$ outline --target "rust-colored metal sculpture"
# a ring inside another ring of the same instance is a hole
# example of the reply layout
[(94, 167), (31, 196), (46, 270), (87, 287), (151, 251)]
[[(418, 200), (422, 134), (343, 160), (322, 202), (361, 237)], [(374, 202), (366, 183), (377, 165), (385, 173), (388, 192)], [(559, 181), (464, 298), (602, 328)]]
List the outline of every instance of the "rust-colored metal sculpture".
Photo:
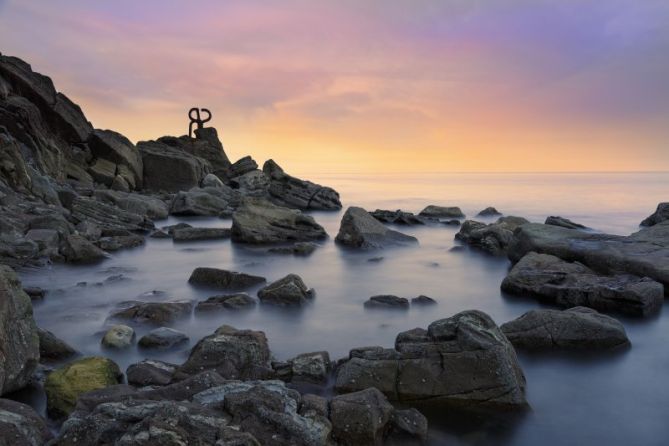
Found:
[[(193, 134), (193, 125), (197, 123), (197, 129), (202, 129), (205, 123), (211, 120), (212, 114), (208, 109), (204, 108), (201, 109), (196, 107), (194, 107), (189, 110), (188, 115), (190, 120), (189, 127), (189, 137), (193, 137), (192, 132)], [(203, 120), (200, 113), (206, 113), (207, 117)]]

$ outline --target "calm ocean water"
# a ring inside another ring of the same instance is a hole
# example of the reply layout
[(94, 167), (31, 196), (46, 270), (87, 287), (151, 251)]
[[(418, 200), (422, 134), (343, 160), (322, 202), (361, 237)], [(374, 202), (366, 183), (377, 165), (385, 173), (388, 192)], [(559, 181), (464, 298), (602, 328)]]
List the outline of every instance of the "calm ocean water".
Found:
[[(352, 347), (371, 345), (393, 346), (396, 333), (469, 309), (483, 309), (500, 325), (539, 305), (535, 301), (503, 297), (498, 288), (509, 267), (509, 261), (468, 250), (453, 253), (455, 228), (443, 226), (399, 229), (420, 239), (417, 247), (358, 253), (341, 250), (333, 242), (343, 212), (312, 214), (331, 237), (308, 259), (264, 254), (264, 250), (234, 246), (229, 241), (175, 244), (170, 240), (149, 239), (144, 247), (121, 252), (100, 265), (80, 267), (55, 265), (47, 269), (21, 272), (24, 284), (50, 289), (48, 297), (34, 307), (37, 324), (64, 339), (85, 355), (103, 354), (112, 357), (123, 369), (147, 356), (135, 348), (115, 353), (101, 350), (99, 343), (107, 323), (106, 318), (118, 303), (129, 300), (204, 299), (212, 294), (190, 287), (186, 281), (194, 267), (208, 266), (260, 274), (273, 281), (289, 273), (299, 274), (318, 294), (313, 304), (294, 312), (261, 306), (249, 312), (205, 317), (195, 316), (174, 326), (190, 335), (191, 343), (180, 350), (150, 357), (180, 363), (197, 340), (224, 324), (266, 331), (274, 355), (281, 360), (302, 352), (328, 350), (333, 358), (344, 357)], [(668, 367), (669, 312), (666, 308), (659, 316), (648, 320), (622, 319), (632, 343), (632, 349), (611, 355), (519, 355), (527, 380), (528, 399), (533, 409), (524, 415), (462, 414), (436, 410), (429, 413), (432, 445), (563, 445), (580, 444), (632, 445), (664, 445), (669, 437), (669, 386), (665, 385)], [(638, 223), (654, 210), (659, 201), (669, 201), (669, 173), (577, 174), (464, 174), (390, 175), (316, 175), (308, 178), (339, 190), (344, 206), (357, 205), (370, 209), (397, 209), (418, 212), (427, 204), (459, 205), (470, 218), (486, 206), (494, 206), (506, 215), (518, 215), (540, 223), (549, 215), (560, 215), (601, 231), (625, 235), (638, 230)], [(367, 311), (362, 303), (374, 294), (393, 294), (410, 298), (423, 294), (436, 298), (438, 306), (404, 312)], [(229, 219), (168, 219), (158, 226), (184, 221), (200, 226), (229, 227)], [(25, 392), (21, 396), (43, 412), (45, 403), (39, 392)], [(114, 274), (123, 274), (125, 280), (96, 285)], [(138, 338), (152, 327), (137, 327)], [(145, 294), (155, 290), (165, 291), (165, 295)], [(367, 261), (383, 255), (381, 262)]]

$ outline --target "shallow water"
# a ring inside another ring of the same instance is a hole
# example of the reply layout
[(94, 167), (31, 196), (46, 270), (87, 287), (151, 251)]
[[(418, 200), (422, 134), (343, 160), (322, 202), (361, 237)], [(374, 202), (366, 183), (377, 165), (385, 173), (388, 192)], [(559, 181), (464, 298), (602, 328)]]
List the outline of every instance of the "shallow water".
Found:
[[(509, 261), (469, 250), (451, 252), (457, 228), (445, 226), (398, 228), (420, 239), (419, 246), (363, 253), (344, 250), (334, 244), (342, 212), (312, 214), (331, 236), (310, 258), (265, 254), (264, 249), (239, 247), (227, 241), (215, 242), (174, 243), (170, 240), (148, 239), (144, 247), (119, 252), (100, 265), (80, 267), (55, 265), (46, 269), (20, 272), (25, 285), (51, 290), (43, 302), (34, 304), (37, 325), (55, 333), (85, 355), (103, 354), (112, 358), (123, 368), (148, 356), (135, 348), (120, 352), (101, 350), (100, 341), (109, 314), (119, 303), (129, 300), (205, 299), (217, 292), (192, 287), (186, 282), (193, 268), (207, 266), (247, 272), (275, 280), (289, 273), (297, 273), (318, 292), (314, 303), (296, 311), (261, 306), (246, 312), (192, 317), (173, 326), (189, 334), (191, 343), (176, 351), (149, 354), (152, 358), (181, 363), (194, 343), (223, 324), (266, 331), (274, 356), (283, 360), (302, 352), (328, 350), (333, 359), (346, 356), (351, 348), (368, 345), (392, 346), (397, 332), (416, 327), (425, 327), (431, 322), (466, 309), (482, 309), (500, 324), (540, 305), (535, 302), (501, 295), (499, 285), (509, 267)], [(623, 319), (633, 348), (610, 355), (520, 355), (532, 411), (513, 415), (469, 414), (439, 410), (429, 412), (431, 444), (466, 445), (560, 445), (571, 444), (644, 445), (666, 444), (669, 433), (669, 387), (664, 384), (669, 362), (665, 340), (669, 332), (668, 310), (649, 320)], [(312, 175), (309, 179), (334, 187), (341, 193), (343, 206), (358, 205), (370, 209), (400, 209), (417, 212), (428, 204), (459, 205), (469, 217), (490, 204), (504, 213), (543, 222), (547, 215), (561, 215), (607, 233), (630, 234), (660, 201), (667, 201), (669, 173), (639, 174), (454, 174), (411, 176)], [(362, 303), (374, 294), (393, 294), (410, 298), (423, 294), (436, 298), (438, 305), (426, 308), (413, 307), (407, 312), (365, 310)], [(157, 226), (186, 221), (194, 225), (229, 227), (229, 219), (168, 219)], [(25, 392), (18, 396), (44, 411), (44, 401), (38, 392)], [(138, 338), (153, 327), (137, 326)], [(123, 278), (99, 285), (106, 278), (120, 274)], [(383, 260), (371, 263), (368, 259), (381, 256)]]

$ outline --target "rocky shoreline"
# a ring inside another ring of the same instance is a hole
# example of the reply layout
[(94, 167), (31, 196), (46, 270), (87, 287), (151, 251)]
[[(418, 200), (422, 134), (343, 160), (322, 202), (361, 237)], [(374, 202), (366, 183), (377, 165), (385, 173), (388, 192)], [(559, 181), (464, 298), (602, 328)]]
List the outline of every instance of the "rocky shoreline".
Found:
[[(109, 314), (111, 325), (101, 340), (103, 347), (120, 351), (136, 343), (147, 352), (147, 359), (122, 370), (106, 357), (76, 357), (76, 351), (53, 334), (35, 326), (30, 300), (44, 298), (44, 289), (23, 289), (15, 271), (56, 262), (78, 264), (104, 261), (119, 250), (143, 246), (147, 237), (170, 238), (177, 242), (230, 239), (232, 243), (264, 249), (268, 254), (306, 256), (329, 242), (329, 235), (309, 212), (342, 210), (339, 194), (334, 189), (291, 176), (271, 159), (260, 168), (249, 155), (231, 163), (214, 128), (197, 129), (195, 138), (167, 136), (134, 144), (118, 132), (94, 129), (78, 106), (56, 90), (50, 80), (19, 59), (0, 54), (0, 395), (5, 397), (36, 380), (44, 382), (49, 417), (63, 424), (55, 436), (32, 407), (0, 397), (0, 435), (15, 444), (86, 445), (104, 444), (329, 445), (422, 444), (428, 437), (428, 421), (415, 407), (425, 403), (503, 411), (527, 409), (526, 380), (516, 356), (516, 349), (549, 352), (557, 350), (601, 351), (631, 348), (623, 325), (610, 315), (648, 317), (660, 311), (669, 279), (669, 205), (663, 203), (642, 223), (643, 229), (627, 237), (602, 234), (555, 215), (541, 224), (486, 208), (477, 215), (489, 223), (467, 219), (459, 207), (430, 205), (418, 213), (348, 207), (334, 241), (343, 250), (372, 251), (419, 244), (419, 240), (386, 225), (427, 225), (437, 232), (442, 225), (460, 225), (455, 238), (464, 246), (511, 260), (512, 267), (500, 287), (506, 293), (546, 302), (561, 309), (536, 309), (500, 326), (481, 310), (466, 311), (396, 335), (394, 348), (363, 346), (351, 349), (347, 358), (332, 359), (327, 351), (307, 352), (285, 361), (275, 360), (264, 332), (223, 325), (197, 342), (182, 365), (150, 359), (152, 349), (169, 349), (188, 340), (188, 336), (170, 327), (176, 321), (197, 312), (242, 311), (260, 304), (283, 307), (317, 305), (317, 292), (297, 274), (272, 279), (203, 265), (192, 272), (189, 283), (218, 293), (202, 301), (133, 301)], [(200, 228), (185, 224), (157, 227), (167, 216), (203, 216), (230, 219), (230, 228)], [(365, 308), (409, 309), (409, 299), (384, 295), (371, 297)], [(137, 340), (132, 326), (152, 326), (156, 329)], [(435, 305), (430, 297), (418, 296), (410, 305)], [(42, 366), (54, 360), (64, 364), (54, 370)], [(248, 290), (261, 285), (255, 298)]]

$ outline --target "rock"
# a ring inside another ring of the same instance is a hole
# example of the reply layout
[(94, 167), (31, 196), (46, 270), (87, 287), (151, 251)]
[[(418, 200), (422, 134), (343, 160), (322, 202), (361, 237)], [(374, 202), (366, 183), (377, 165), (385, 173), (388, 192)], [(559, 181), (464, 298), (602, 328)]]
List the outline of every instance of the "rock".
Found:
[(210, 297), (204, 301), (197, 304), (195, 308), (195, 312), (235, 311), (249, 309), (255, 307), (256, 302), (252, 297), (245, 293), (214, 296)]
[(331, 370), (331, 361), (328, 352), (324, 351), (308, 353), (301, 354), (290, 360), (291, 370), (291, 382), (302, 382), (318, 384), (323, 384), (327, 383)]
[(35, 301), (36, 300), (40, 301), (44, 299), (46, 295), (46, 291), (44, 289), (37, 287), (26, 287), (22, 290), (30, 297), (31, 301)]
[(150, 238), (164, 239), (171, 238), (170, 234), (162, 229), (157, 229), (152, 232), (149, 235)]
[(73, 234), (66, 237), (63, 245), (61, 248), (61, 252), (65, 257), (68, 262), (77, 263), (90, 263), (102, 260), (106, 258), (107, 254), (99, 248), (80, 235)]
[(419, 214), (419, 216), (429, 218), (464, 218), (465, 216), (459, 207), (446, 207), (433, 205), (429, 205), (422, 210)]
[(244, 330), (239, 330), (227, 325), (223, 325), (215, 331), (215, 333), (200, 340), (192, 350), (187, 361), (179, 367), (175, 375), (175, 379), (182, 379), (206, 370), (214, 371), (226, 379), (264, 379), (272, 375), (270, 363), (270, 350), (264, 333), (260, 331)]
[(47, 397), (47, 410), (50, 416), (55, 417), (67, 416), (74, 408), (79, 395), (86, 392), (120, 383), (122, 375), (118, 366), (110, 359), (99, 357), (88, 357), (73, 362), (48, 374), (44, 387)]
[(128, 308), (113, 313), (109, 318), (116, 319), (122, 319), (138, 323), (150, 323), (160, 325), (168, 325), (173, 323), (179, 319), (189, 316), (193, 307), (192, 301), (173, 301), (171, 302), (140, 302)]
[(655, 225), (664, 221), (669, 220), (669, 202), (658, 203), (658, 205), (655, 212), (641, 222), (640, 225), (646, 227)]
[(341, 445), (360, 446), (368, 445), (372, 446), (382, 444), (385, 435), (393, 414), (394, 408), (380, 391), (374, 388), (370, 388), (356, 392), (337, 396), (333, 398), (330, 405), (331, 409), (332, 435)]
[(249, 156), (245, 156), (234, 163), (230, 166), (228, 174), (228, 178), (235, 178), (243, 175), (247, 173), (258, 169), (258, 164)]
[(48, 213), (50, 214), (36, 216), (30, 219), (28, 223), (28, 228), (31, 230), (53, 230), (63, 237), (73, 233), (75, 229), (73, 225), (60, 213)]
[(139, 340), (138, 345), (143, 348), (152, 349), (169, 349), (187, 342), (189, 341), (189, 337), (182, 332), (166, 327), (160, 327), (151, 331)]
[(116, 132), (109, 130), (103, 130), (95, 129), (88, 140), (88, 145), (95, 158), (109, 161), (116, 165), (123, 165), (127, 167), (128, 171), (125, 175), (121, 174), (121, 178), (126, 182), (130, 189), (141, 189), (143, 180), (143, 167), (142, 158), (136, 147), (124, 136)]
[(309, 256), (317, 249), (319, 245), (315, 243), (311, 242), (298, 242), (292, 245), (288, 246), (275, 247), (267, 250), (271, 253), (282, 254), (289, 254), (297, 256)]
[(304, 416), (312, 417), (319, 416), (326, 418), (329, 418), (329, 401), (325, 398), (321, 396), (312, 394), (302, 394), (302, 401), (299, 409), (299, 413)]
[(111, 189), (115, 191), (125, 192), (129, 192), (131, 188), (127, 181), (120, 175), (116, 175), (111, 185), (110, 186)]
[[(142, 215), (128, 211), (122, 209), (115, 204), (113, 205), (88, 197), (79, 196), (73, 201), (71, 209), (73, 219), (78, 223), (85, 222), (94, 223), (102, 229), (120, 229), (133, 232), (146, 232), (153, 229), (154, 225), (148, 216)], [(120, 193), (111, 191), (111, 193)]]
[(335, 239), (337, 243), (353, 248), (368, 249), (376, 249), (396, 245), (405, 245), (417, 243), (417, 239), (399, 232), (387, 228), (363, 209), (358, 207), (349, 207), (343, 217), (341, 221), (339, 232)]
[(199, 267), (194, 270), (191, 275), (188, 282), (191, 284), (232, 291), (246, 289), (265, 282), (265, 278), (244, 273), (229, 271), (215, 268)]
[(630, 345), (623, 325), (618, 321), (608, 316), (603, 315), (594, 310), (583, 307), (575, 307), (562, 311), (546, 309), (529, 311), (518, 318), (501, 326), (501, 330), (515, 347), (531, 350), (572, 349), (593, 350), (608, 349)]
[(176, 242), (198, 241), (205, 240), (217, 240), (230, 238), (231, 230), (227, 228), (185, 228), (183, 229), (178, 229), (173, 231), (173, 240)]
[(327, 237), (325, 230), (310, 216), (302, 214), (299, 210), (289, 209), (275, 205), (263, 199), (253, 198), (245, 198), (240, 206), (234, 213), (232, 217), (232, 240), (236, 242), (256, 244), (270, 244), (305, 241), (321, 240)]
[(427, 441), (428, 435), (428, 423), (426, 418), (419, 411), (414, 408), (403, 410), (396, 410), (392, 416), (389, 437), (391, 440), (391, 444), (423, 444)]
[(155, 360), (146, 359), (138, 363), (130, 365), (126, 371), (127, 380), (129, 384), (142, 387), (147, 386), (164, 386), (169, 384), (176, 369), (177, 365)]
[(207, 174), (203, 180), (202, 181), (201, 186), (202, 188), (211, 187), (224, 187), (224, 184), (219, 177), (213, 174)]
[(211, 168), (208, 162), (203, 159), (159, 141), (146, 141), (137, 143), (142, 159), (143, 165), (144, 189), (153, 191), (176, 192), (188, 190), (199, 185)]
[(41, 360), (54, 360), (58, 361), (64, 359), (74, 356), (76, 352), (73, 348), (49, 331), (38, 328), (37, 331), (39, 339), (39, 354)]
[(20, 389), (26, 386), (37, 366), (39, 358), (39, 339), (37, 329), (33, 317), (31, 301), (27, 294), (23, 291), (19, 279), (12, 269), (8, 266), (0, 264), (0, 396)]
[[(168, 205), (162, 200), (152, 196), (135, 193), (127, 193), (119, 191), (101, 190), (96, 190), (94, 193), (95, 198), (106, 203), (111, 204), (128, 213), (143, 217), (146, 220), (159, 220), (167, 218), (168, 214)], [(138, 223), (139, 229), (147, 229), (150, 225), (146, 223)], [(127, 228), (122, 228), (128, 230), (134, 230)]]
[(25, 235), (26, 239), (34, 241), (39, 247), (40, 251), (49, 250), (53, 250), (57, 251), (59, 243), (60, 237), (59, 233), (55, 230), (49, 229), (31, 229)]
[(105, 251), (110, 252), (137, 247), (143, 245), (145, 241), (144, 237), (137, 235), (127, 235), (123, 236), (102, 237), (94, 244)]
[(386, 223), (402, 225), (424, 225), (425, 223), (422, 219), (416, 216), (412, 213), (399, 210), (394, 211), (386, 210), (381, 210), (377, 209), (376, 211), (370, 213), (371, 216), (383, 223)]
[(269, 193), (275, 203), (279, 205), (302, 210), (338, 210), (342, 208), (338, 193), (331, 188), (322, 186), (311, 182), (298, 179), (287, 174), (272, 160), (267, 160), (263, 166), (263, 171), (270, 180)]
[(110, 161), (100, 158), (95, 161), (95, 163), (88, 168), (88, 172), (91, 176), (96, 182), (107, 186), (111, 186), (115, 180), (117, 168), (116, 164)]
[(583, 225), (574, 222), (566, 218), (558, 216), (550, 216), (545, 219), (545, 224), (548, 225), (558, 226), (570, 229), (587, 229), (587, 227)]
[(204, 127), (195, 130), (195, 140), (184, 137), (178, 138), (184, 145), (184, 149), (192, 154), (208, 161), (216, 175), (225, 175), (231, 164), (218, 137), (216, 128), (210, 127)]
[(187, 228), (192, 228), (192, 225), (185, 223), (181, 222), (183, 223), (178, 223), (173, 225), (165, 226), (162, 229), (168, 232), (169, 235), (172, 236), (175, 230)]
[(300, 277), (294, 274), (290, 274), (264, 287), (258, 291), (258, 297), (262, 303), (283, 306), (300, 306), (312, 300), (315, 294), (314, 290), (308, 288)]
[(186, 192), (179, 192), (173, 199), (170, 205), (170, 214), (180, 216), (230, 216), (234, 210), (239, 205), (240, 199), (239, 192), (232, 189), (224, 185), (220, 187), (194, 188)]
[(486, 217), (499, 216), (503, 215), (496, 208), (492, 207), (487, 207), (479, 212), (476, 216), (482, 217)]
[(52, 439), (52, 434), (43, 419), (28, 405), (18, 402), (6, 399), (0, 399), (0, 444), (4, 446), (40, 446), (45, 444)]
[(524, 224), (529, 223), (526, 219), (519, 217), (510, 216), (506, 217), (500, 217), (495, 223), (487, 224), (471, 220), (466, 220), (454, 238), (471, 246), (497, 256), (506, 255), (508, 247), (513, 238), (513, 234), (516, 228)]
[(133, 343), (135, 339), (135, 333), (133, 329), (125, 325), (115, 325), (106, 332), (101, 342), (104, 347), (116, 349), (122, 349), (130, 347)]
[(348, 361), (343, 362), (337, 369), (335, 387), (336, 392), (349, 392), (375, 387), (391, 399), (404, 402), (415, 401), (456, 403), (483, 406), (503, 406), (513, 408), (525, 407), (525, 379), (512, 346), (489, 316), (479, 311), (472, 310), (459, 313), (451, 317), (433, 322), (426, 330), (418, 328), (398, 334), (395, 343), (395, 349), (384, 349), (380, 347), (369, 347), (351, 350)]
[(419, 296), (411, 299), (411, 305), (427, 306), (437, 304), (437, 301), (430, 297), (423, 295)]
[(661, 284), (648, 278), (642, 278), (627, 274), (619, 274), (612, 276), (602, 276), (578, 262), (570, 263), (551, 255), (530, 252), (513, 267), (502, 283), (501, 288), (504, 292), (516, 295), (532, 297), (564, 307), (583, 306), (606, 312), (612, 311), (635, 316), (646, 316), (658, 312), (664, 301), (664, 290)]
[(269, 179), (265, 173), (259, 170), (253, 170), (251, 171), (231, 179), (230, 182), (231, 187), (238, 190), (243, 196), (256, 197), (267, 197), (270, 184)]
[(380, 308), (403, 309), (409, 309), (409, 303), (408, 299), (395, 296), (391, 295), (379, 295), (370, 297), (369, 300), (364, 303), (365, 308)]

